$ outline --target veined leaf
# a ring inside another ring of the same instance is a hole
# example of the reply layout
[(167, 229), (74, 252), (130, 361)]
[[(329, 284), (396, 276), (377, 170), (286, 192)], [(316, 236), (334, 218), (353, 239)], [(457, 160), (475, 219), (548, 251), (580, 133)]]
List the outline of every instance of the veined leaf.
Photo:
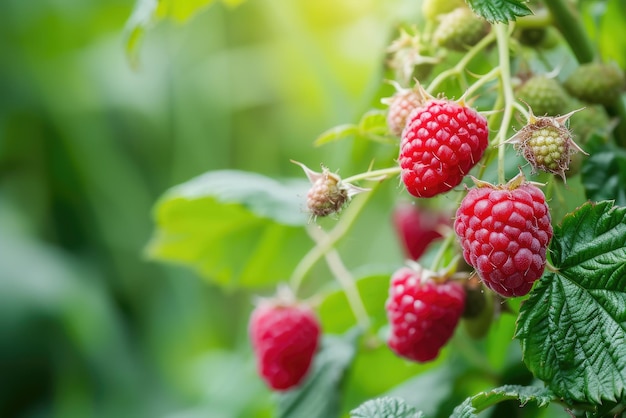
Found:
[(207, 278), (223, 286), (234, 286), (259, 287), (277, 283), (287, 277), (310, 244), (303, 227), (308, 222), (308, 216), (301, 207), (301, 198), (305, 195), (310, 183), (304, 180), (281, 182), (257, 174), (231, 170), (208, 172), (172, 189), (158, 202), (155, 210), (156, 230), (147, 250), (149, 256), (156, 259), (181, 263), (194, 268)]
[(517, 326), (516, 337), (520, 339), (525, 363), (534, 375), (545, 382), (552, 391), (569, 402), (578, 402), (598, 404), (605, 400), (612, 401), (623, 400), (626, 393), (626, 208), (616, 206), (611, 202), (587, 203), (563, 219), (562, 226), (555, 228), (550, 250), (553, 264), (559, 271), (545, 274), (522, 307)]
[(460, 405), (455, 408), (451, 418), (476, 418), (478, 413), (500, 402), (511, 400), (519, 400), (522, 406), (531, 401), (536, 402), (539, 407), (544, 407), (557, 398), (549, 389), (529, 386), (509, 385), (505, 385), (487, 392), (483, 392), (468, 398)]
[(361, 118), (358, 124), (343, 124), (327, 130), (318, 136), (314, 142), (314, 146), (318, 146), (355, 136), (361, 137), (370, 140), (385, 143), (396, 143), (398, 139), (389, 137), (389, 133), (386, 118), (386, 111), (378, 109), (367, 111)]
[(517, 17), (520, 17), (532, 14), (532, 12), (525, 3), (525, 1), (517, 0), (467, 0), (470, 7), (475, 13), (491, 23), (502, 22), (515, 21)]
[(423, 418), (424, 416), (422, 412), (418, 412), (415, 408), (406, 404), (402, 399), (391, 397), (383, 397), (367, 401), (352, 411), (350, 417), (353, 418), (378, 418), (382, 417), (405, 418)]

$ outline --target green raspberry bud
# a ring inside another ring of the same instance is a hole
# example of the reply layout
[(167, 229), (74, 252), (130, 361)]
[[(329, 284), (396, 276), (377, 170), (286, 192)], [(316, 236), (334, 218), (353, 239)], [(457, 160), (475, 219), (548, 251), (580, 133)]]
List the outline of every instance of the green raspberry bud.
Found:
[(623, 91), (626, 84), (626, 78), (623, 72), (617, 65), (600, 63), (588, 63), (580, 66), (568, 77), (564, 84), (565, 87), (570, 94), (581, 100), (591, 103), (607, 105), (613, 103)]
[(490, 28), (489, 24), (483, 19), (479, 17), (467, 7), (460, 7), (449, 13), (441, 16), (440, 22), (433, 35), (434, 42), (438, 45), (456, 51), (466, 51), (469, 47), (474, 45), (480, 41), (488, 32)]
[(531, 108), (528, 123), (516, 134), (504, 143), (514, 143), (514, 148), (529, 162), (535, 172), (539, 170), (559, 175), (565, 182), (565, 173), (569, 168), (571, 155), (579, 151), (585, 153), (573, 140), (571, 133), (566, 125), (568, 119), (576, 112), (583, 109), (576, 110), (559, 117), (535, 117)]
[(293, 163), (299, 165), (304, 171), (312, 185), (307, 194), (307, 208), (313, 217), (324, 217), (340, 211), (348, 203), (352, 196), (362, 192), (368, 191), (371, 189), (360, 188), (349, 183), (343, 182), (339, 175), (333, 173), (327, 168), (322, 166), (322, 173), (313, 171), (303, 164), (292, 160)]
[(518, 99), (526, 103), (537, 115), (549, 115), (554, 116), (566, 113), (570, 99), (569, 95), (557, 80), (543, 75), (538, 75), (530, 78), (517, 88), (515, 93)]

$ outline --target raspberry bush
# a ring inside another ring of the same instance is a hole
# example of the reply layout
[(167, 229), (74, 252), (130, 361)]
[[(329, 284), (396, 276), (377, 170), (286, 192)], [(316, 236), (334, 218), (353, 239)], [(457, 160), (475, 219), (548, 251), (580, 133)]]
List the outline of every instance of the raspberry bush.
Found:
[[(357, 121), (326, 130), (313, 143), (329, 148), (329, 161), (310, 161), (308, 155), (293, 156), (304, 171), (294, 170), (295, 179), (277, 180), (253, 173), (228, 170), (211, 172), (170, 189), (156, 207), (157, 230), (147, 250), (153, 258), (187, 264), (220, 286), (270, 298), (278, 285), (288, 287), (293, 299), (250, 306), (248, 355), (256, 361), (259, 376), (277, 393), (272, 411), (278, 417), (473, 417), (485, 410), (485, 416), (564, 417), (620, 417), (626, 412), (626, 198), (623, 185), (626, 178), (626, 110), (623, 91), (626, 59), (600, 47), (587, 28), (596, 16), (589, 2), (497, 0), (457, 2), (435, 0), (421, 2), (416, 17), (406, 18), (381, 56), (381, 72), (375, 76), (378, 88)], [(334, 152), (349, 143), (354, 153)], [(616, 0), (602, 3), (607, 9), (616, 7)], [(592, 116), (602, 126), (588, 128)], [(382, 207), (384, 217), (369, 208)], [(322, 163), (321, 173), (309, 168)]]

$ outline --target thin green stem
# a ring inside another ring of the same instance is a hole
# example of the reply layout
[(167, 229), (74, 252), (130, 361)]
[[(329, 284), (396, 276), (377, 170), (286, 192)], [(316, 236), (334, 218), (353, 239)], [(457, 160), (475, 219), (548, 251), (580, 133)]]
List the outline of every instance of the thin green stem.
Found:
[(466, 89), (463, 95), (465, 97), (471, 97), (475, 92), (481, 88), (486, 84), (494, 79), (499, 76), (500, 72), (500, 67), (495, 67), (490, 71), (486, 74), (482, 76), (473, 84)]
[(595, 54), (593, 46), (585, 31), (582, 23), (576, 13), (574, 9), (570, 6), (568, 1), (562, 0), (552, 0), (545, 2), (546, 9), (548, 9), (556, 25), (571, 48), (577, 59), (580, 63), (584, 63), (593, 61)]
[(442, 243), (440, 247), (431, 264), (430, 271), (437, 271), (440, 269), (443, 258), (447, 250), (453, 243), (455, 237), (455, 233), (450, 233)]
[[(332, 249), (324, 255), (328, 266), (331, 272), (343, 289), (350, 307), (360, 327), (365, 330), (369, 329), (370, 323), (369, 317), (353, 277), (344, 264), (339, 254), (336, 250)], [(317, 243), (322, 242), (328, 235), (320, 229), (309, 227), (307, 230), (312, 239)]]
[(474, 57), (487, 47), (490, 44), (495, 40), (495, 35), (492, 31), (479, 42), (470, 49), (456, 65), (452, 68), (442, 72), (436, 77), (431, 82), (426, 90), (431, 94), (448, 78), (462, 73)]
[(510, 126), (513, 113), (515, 99), (513, 92), (511, 80), (510, 60), (509, 47), (509, 26), (502, 23), (498, 23), (493, 27), (496, 33), (501, 80), (504, 99), (504, 111), (502, 119), (495, 144), (498, 148), (498, 181), (503, 184), (505, 181), (505, 169), (504, 165), (505, 157), (505, 147), (502, 146), (507, 136), (508, 130)]
[(300, 261), (294, 270), (289, 280), (290, 286), (296, 296), (304, 279), (309, 272), (318, 261), (333, 249), (334, 245), (347, 233), (356, 220), (375, 190), (375, 186), (370, 192), (364, 193), (355, 199), (348, 209), (344, 212), (340, 221), (326, 236), (322, 241), (317, 243)]
[(354, 182), (360, 180), (381, 180), (391, 175), (395, 175), (401, 173), (401, 168), (398, 166), (388, 168), (370, 171), (351, 176), (341, 180), (346, 183)]

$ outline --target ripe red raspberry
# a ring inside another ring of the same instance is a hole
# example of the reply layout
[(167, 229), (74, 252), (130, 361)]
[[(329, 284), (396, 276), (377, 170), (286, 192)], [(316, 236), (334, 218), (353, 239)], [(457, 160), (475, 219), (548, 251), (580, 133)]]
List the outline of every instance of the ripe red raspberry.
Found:
[(525, 181), (524, 177), (520, 175), (504, 186), (494, 186), (483, 182), (479, 183), (477, 188), (471, 189), (463, 200), (457, 212), (454, 227), (461, 244), (465, 260), (476, 269), (486, 286), (501, 295), (507, 297), (527, 295), (534, 282), (542, 276), (545, 267), (547, 246), (553, 234), (549, 211), (543, 192), (535, 186)]
[(399, 160), (402, 171), (402, 179), (409, 193), (417, 197), (431, 197), (448, 191), (460, 184), (463, 178), (476, 164), (482, 157), (488, 144), (487, 122), (484, 117), (462, 103), (443, 99), (430, 99), (422, 106), (415, 109), (409, 117), (406, 127), (402, 135)]
[(320, 326), (314, 314), (308, 307), (294, 304), (284, 304), (280, 302), (262, 302), (252, 313), (249, 326), (250, 337), (257, 361), (257, 368), (260, 375), (272, 389), (281, 391), (292, 388), (300, 383), (308, 372), (318, 345)]
[(452, 336), (464, 309), (465, 299), (465, 293), (463, 287), (455, 281), (439, 282), (440, 278), (433, 273), (420, 268), (416, 270), (404, 267), (394, 273), (391, 279), (389, 294), (386, 304), (387, 315), (391, 328), (391, 332), (388, 342), (389, 347), (398, 355), (417, 362), (426, 362), (436, 358), (440, 350)]
[(392, 218), (395, 229), (407, 257), (413, 260), (419, 259), (423, 254), (431, 242), (442, 237), (440, 229), (451, 226), (450, 217), (436, 213), (423, 207), (408, 203), (402, 203), (394, 208)]

